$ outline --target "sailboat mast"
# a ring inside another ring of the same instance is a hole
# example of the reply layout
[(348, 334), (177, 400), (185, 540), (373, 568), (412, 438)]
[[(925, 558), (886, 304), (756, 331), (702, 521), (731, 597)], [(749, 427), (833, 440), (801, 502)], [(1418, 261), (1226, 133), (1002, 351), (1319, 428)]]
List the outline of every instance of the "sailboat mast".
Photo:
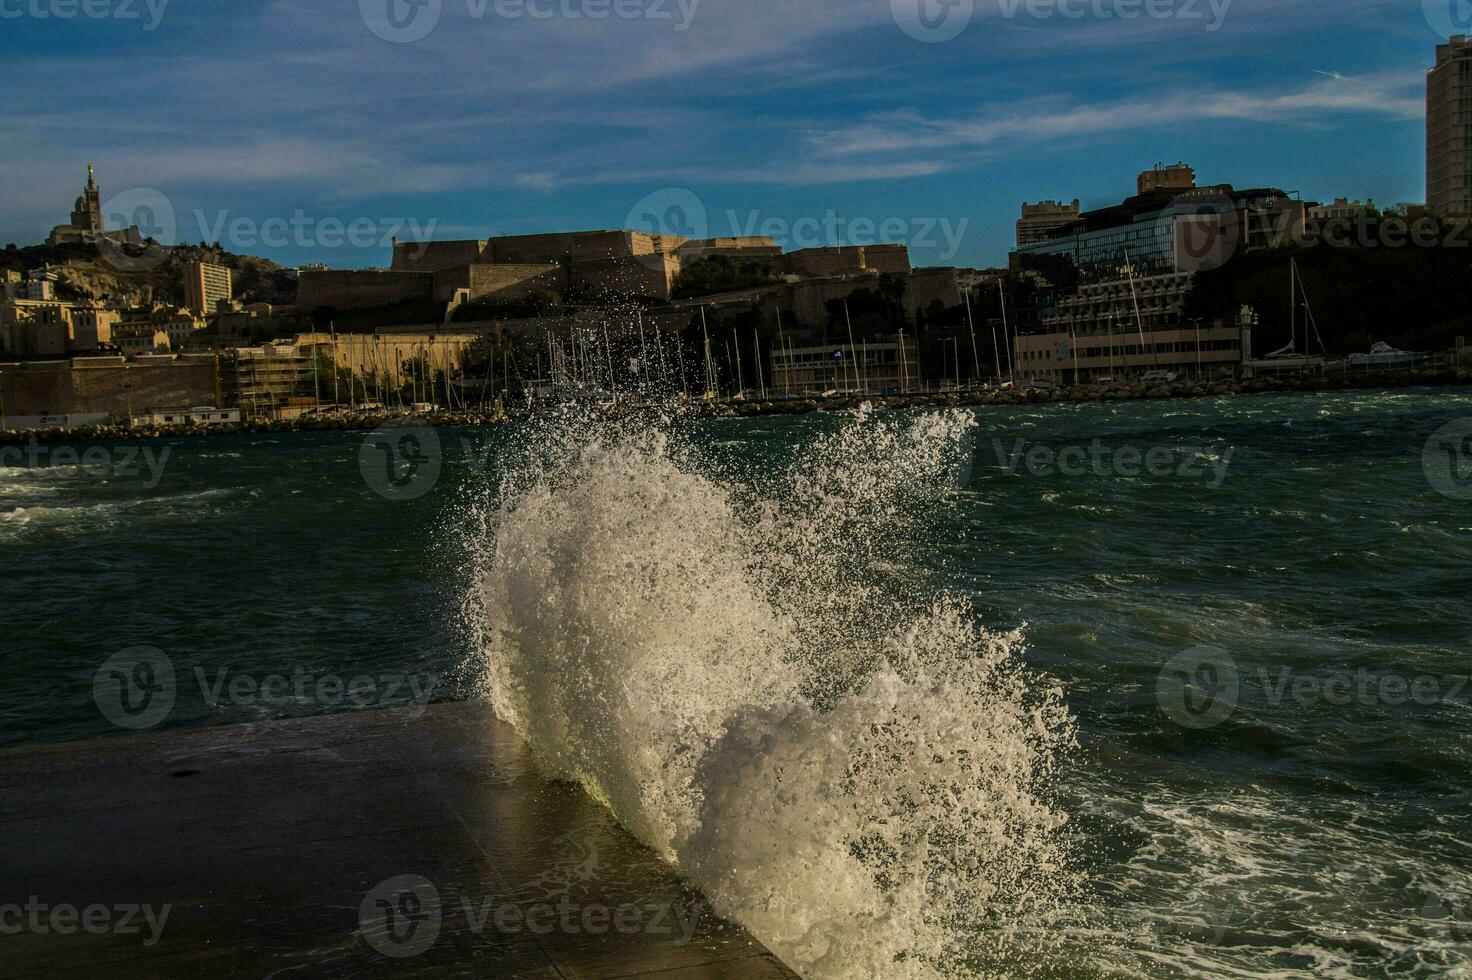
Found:
[[(1139, 305), (1138, 296), (1133, 275), (1133, 266), (1126, 249), (1124, 253), (1126, 262), (1125, 267), (1128, 279), (1133, 307), (1137, 324), (1137, 329), (1143, 354), (1147, 346), (1143, 329), (1143, 321)], [(1158, 354), (1151, 346), (1150, 353), (1154, 367), (1159, 368)]]
[(734, 326), (732, 329), (732, 339), (735, 351), (735, 362), (738, 384), (738, 395), (744, 395), (744, 377), (741, 362), (741, 354), (739, 344), (739, 336)]
[(979, 356), (971, 307), (969, 300), (969, 287), (963, 290), (968, 324), (973, 351), (974, 367), (974, 380), (979, 383), (980, 377)]
[(1290, 349), (1296, 353), (1296, 311), (1298, 299), (1297, 294), (1296, 271), (1296, 260), (1290, 256)]
[(704, 347), (705, 365), (705, 394), (708, 398), (713, 393), (713, 375), (710, 342), (705, 307), (700, 307)]
[(855, 342), (847, 300), (844, 299), (844, 309), (850, 348), (854, 354), (854, 377), (857, 388), (861, 391), (866, 391), (861, 358)]
[[(1015, 369), (1013, 360), (1011, 331), (1008, 324), (1006, 300), (1002, 279), (998, 278), (997, 284), (1001, 306), (1004, 339), (1007, 345), (1007, 364), (1009, 381), (1015, 384)], [(1000, 373), (1000, 362), (998, 368)]]
[(765, 400), (766, 396), (766, 389), (760, 347), (759, 331), (753, 327), (754, 353), (756, 360), (756, 367), (758, 374), (758, 388), (761, 393), (761, 397)]
[(786, 394), (790, 394), (791, 386), (791, 377), (794, 366), (788, 350), (783, 329), (780, 306), (776, 310), (777, 324), (779, 336), (779, 343), (783, 352), (783, 357), (786, 364), (786, 370), (784, 374), (784, 390)]

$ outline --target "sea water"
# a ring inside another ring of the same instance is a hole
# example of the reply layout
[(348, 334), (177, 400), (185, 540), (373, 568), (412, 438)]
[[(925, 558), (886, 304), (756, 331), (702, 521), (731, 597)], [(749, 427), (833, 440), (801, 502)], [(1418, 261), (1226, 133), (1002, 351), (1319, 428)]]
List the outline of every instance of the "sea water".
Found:
[[(1472, 716), (1467, 641), (1472, 632), (1472, 475), (1434, 436), (1472, 415), (1472, 395), (1442, 390), (924, 412), (620, 424), (578, 421), (438, 432), (441, 469), (424, 495), (391, 500), (365, 472), (362, 433), (173, 440), (160, 480), (123, 462), (0, 467), (0, 597), (10, 622), (0, 649), (0, 730), (7, 745), (123, 734), (95, 704), (95, 672), (116, 651), (146, 644), (171, 657), (181, 692), (159, 730), (358, 708), (338, 697), (208, 700), (195, 679), (285, 673), (432, 676), (432, 698), (487, 697), (520, 730), (548, 772), (579, 782), (802, 974), (813, 975), (1467, 976), (1472, 958)], [(384, 704), (416, 696), (379, 688)]]

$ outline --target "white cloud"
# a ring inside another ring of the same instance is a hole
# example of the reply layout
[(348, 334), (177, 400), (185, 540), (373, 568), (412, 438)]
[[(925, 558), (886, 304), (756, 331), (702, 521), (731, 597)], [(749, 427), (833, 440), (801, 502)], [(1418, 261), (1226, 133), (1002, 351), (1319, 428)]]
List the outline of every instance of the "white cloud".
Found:
[(918, 151), (993, 148), (1009, 143), (1030, 142), (1112, 133), (1141, 128), (1219, 122), (1248, 121), (1264, 125), (1318, 125), (1336, 116), (1369, 114), (1401, 119), (1415, 119), (1424, 115), (1424, 102), (1420, 96), (1375, 85), (1356, 84), (1340, 78), (1285, 92), (1236, 92), (1220, 90), (1177, 94), (1168, 97), (1094, 104), (1071, 104), (1061, 100), (1039, 100), (1028, 106), (962, 118), (936, 118), (912, 112), (891, 113), (860, 124), (829, 129), (810, 136), (810, 145), (821, 154), (836, 156), (912, 153)]

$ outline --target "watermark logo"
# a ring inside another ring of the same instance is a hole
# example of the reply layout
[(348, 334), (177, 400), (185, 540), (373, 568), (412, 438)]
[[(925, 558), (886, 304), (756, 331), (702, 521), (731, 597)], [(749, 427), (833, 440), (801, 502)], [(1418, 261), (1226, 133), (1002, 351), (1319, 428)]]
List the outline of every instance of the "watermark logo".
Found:
[(433, 218), (423, 222), (414, 217), (356, 216), (348, 220), (335, 216), (317, 217), (297, 208), (290, 216), (271, 216), (261, 220), (245, 216), (232, 216), (228, 210), (218, 211), (211, 215), (200, 209), (193, 213), (199, 240), (223, 244), (232, 251), (248, 251), (262, 246), (271, 248), (334, 249), (348, 247), (356, 249), (386, 248), (403, 237), (418, 244), (413, 257), (422, 257), (433, 239), (438, 220)]
[(1156, 689), (1158, 702), (1168, 717), (1183, 727), (1200, 730), (1212, 728), (1224, 722), (1235, 711), (1240, 691), (1240, 679), (1235, 661), (1223, 650), (1210, 646), (1200, 645), (1178, 654), (1167, 661), (1158, 675)]
[[(625, 21), (641, 20), (671, 23), (676, 34), (689, 30), (702, 0), (465, 0), (465, 16), (471, 23), (493, 18), (499, 21), (530, 20), (543, 23), (554, 20), (603, 21), (612, 18)], [(424, 39), (438, 27), (444, 13), (444, 0), (359, 0), (360, 17), (371, 32), (383, 40), (398, 44), (412, 43)]]
[[(279, 712), (305, 706), (365, 708), (407, 707), (409, 717), (418, 717), (431, 700), (441, 678), (431, 673), (409, 674), (391, 671), (347, 676), (330, 673), (311, 673), (299, 667), (290, 672), (260, 676), (235, 671), (228, 666), (207, 670), (197, 666), (192, 668), (193, 682), (197, 684), (199, 703), (212, 710), (230, 706)], [(94, 675), (93, 698), (104, 717), (121, 728), (138, 731), (155, 728), (167, 718), (186, 690), (171, 658), (158, 648), (142, 646), (122, 651), (107, 659)]]
[[(1340, 708), (1352, 705), (1378, 708), (1412, 706), (1424, 708), (1467, 703), (1469, 676), (1420, 674), (1366, 668), (1306, 671), (1291, 667), (1259, 668), (1252, 675), (1252, 692), (1267, 706), (1275, 710), (1290, 705), (1299, 711), (1312, 711), (1325, 707)], [(1157, 697), (1166, 715), (1185, 728), (1206, 729), (1224, 722), (1241, 702), (1244, 677), (1231, 657), (1217, 647), (1199, 646), (1173, 657), (1162, 669), (1157, 681)]]
[(364, 23), (373, 34), (386, 41), (397, 44), (412, 43), (424, 39), (437, 27), (443, 12), (443, 0), (358, 0), (359, 12)]
[(97, 936), (143, 936), (142, 946), (150, 948), (158, 944), (173, 908), (170, 903), (156, 907), (150, 904), (129, 903), (110, 905), (95, 903), (84, 906), (68, 903), (49, 903), (32, 894), (24, 905), (17, 903), (0, 904), (0, 936), (27, 934), (64, 936), (82, 934)]
[(487, 898), (464, 894), (442, 898), (439, 889), (428, 879), (418, 875), (398, 875), (381, 883), (368, 892), (360, 906), (358, 934), (369, 947), (390, 958), (409, 959), (431, 950), (446, 922), (463, 918), (466, 931), (473, 935), (546, 935), (599, 936), (608, 934), (666, 936), (679, 948), (692, 942), (701, 921), (702, 908), (677, 901), (631, 901), (615, 906), (599, 903), (579, 903), (564, 895), (555, 901), (528, 903), (511, 901), (504, 896)]
[(391, 424), (383, 426), (369, 434), (360, 448), (359, 462), (361, 474), (369, 488), (386, 499), (394, 501), (409, 501), (421, 498), (433, 490), (439, 479), (444, 464), (440, 440), (434, 429), (428, 426), (404, 426)]
[(149, 445), (131, 446), (88, 446), (80, 450), (72, 445), (42, 445), (32, 436), (24, 447), (15, 445), (0, 446), (0, 468), (13, 467), (32, 470), (76, 467), (82, 475), (96, 479), (147, 478), (142, 485), (148, 489), (155, 489), (161, 482), (172, 447), (167, 446), (157, 453)]
[(759, 210), (748, 211), (744, 216), (731, 209), (724, 214), (733, 237), (767, 237), (786, 251), (842, 246), (871, 246), (887, 244), (903, 244), (910, 249), (935, 249), (941, 261), (951, 261), (958, 255), (970, 224), (968, 217), (957, 220), (940, 216), (887, 216), (879, 218), (868, 216), (847, 217), (830, 208), (822, 217), (809, 215), (790, 220), (779, 216), (763, 216)]
[(1274, 247), (1295, 246), (1301, 248), (1316, 247), (1374, 249), (1398, 249), (1410, 247), (1420, 249), (1465, 249), (1472, 245), (1468, 232), (1472, 227), (1472, 220), (1464, 216), (1443, 216), (1426, 214), (1404, 215), (1397, 212), (1378, 213), (1359, 205), (1357, 213), (1309, 211), (1299, 219), (1290, 211), (1285, 210), (1267, 220), (1262, 227), (1266, 242)]
[(1213, 270), (1225, 265), (1235, 253), (1240, 241), (1240, 225), (1236, 206), (1230, 198), (1218, 195), (1212, 197), (1173, 204), (1161, 220), (1173, 223), (1176, 266), (1179, 271), (1195, 273)]
[[(127, 272), (143, 272), (155, 270), (168, 261), (177, 238), (177, 219), (172, 203), (162, 192), (151, 188), (133, 188), (115, 194), (102, 204), (101, 211), (105, 227), (111, 229), (95, 241), (103, 259), (117, 270)], [(139, 235), (136, 239), (128, 237), (134, 227)]]
[(1173, 20), (1185, 22), (1203, 21), (1205, 33), (1215, 33), (1224, 25), (1232, 0), (999, 0), (999, 9), (1004, 19), (1014, 20), (1020, 12), (1034, 20), (1057, 19), (1079, 21), (1086, 19), (1132, 21), (1143, 18), (1156, 21)]
[(1137, 446), (1107, 446), (1097, 437), (1088, 446), (1076, 445), (1057, 448), (1044, 444), (1031, 444), (1019, 437), (1009, 447), (999, 438), (993, 438), (990, 443), (997, 464), (1009, 477), (1024, 472), (1031, 476), (1042, 478), (1057, 476), (1076, 478), (1085, 476), (1133, 478), (1146, 475), (1156, 478), (1172, 478), (1204, 480), (1209, 488), (1218, 489), (1226, 479), (1235, 447), (1177, 446), (1158, 445), (1143, 449)]
[(1472, 34), (1472, 0), (1422, 0), (1423, 11), (1426, 21), (1433, 31), (1444, 39), (1449, 39), (1453, 36)]
[(964, 32), (975, 16), (976, 0), (890, 0), (892, 17), (902, 31), (915, 40), (927, 43), (940, 43), (954, 39)]
[(93, 677), (93, 698), (103, 716), (120, 728), (139, 731), (155, 728), (168, 716), (175, 702), (176, 690), (175, 672), (172, 660), (159, 649), (146, 646), (138, 646), (120, 652), (107, 659)]
[(1455, 420), (1443, 426), (1432, 435), (1423, 450), (1422, 458), (1423, 470), (1428, 481), (1435, 491), (1451, 499), (1463, 501), (1472, 500), (1472, 418)]
[(39, 20), (52, 19), (70, 21), (80, 18), (95, 21), (141, 21), (143, 32), (153, 32), (160, 26), (170, 0), (0, 0), (0, 20), (28, 18)]
[[(625, 220), (625, 228), (654, 235), (683, 237), (689, 240), (710, 238), (709, 216), (704, 203), (698, 195), (686, 188), (665, 188), (646, 195), (630, 210)], [(644, 264), (657, 268), (664, 268), (665, 254), (660, 251), (638, 257)]]
[(1426, 707), (1459, 702), (1469, 678), (1464, 675), (1414, 675), (1381, 671), (1371, 671), (1362, 667), (1351, 673), (1343, 670), (1320, 673), (1302, 673), (1285, 667), (1273, 672), (1260, 668), (1257, 673), (1267, 704), (1276, 707), (1291, 702), (1300, 707), (1332, 706), (1341, 707), (1353, 704), (1364, 706), (1399, 706), (1410, 704)]
[(434, 884), (424, 877), (416, 875), (400, 875), (382, 882), (366, 894), (359, 910), (359, 933), (368, 945), (385, 956), (396, 959), (408, 959), (429, 950), (437, 940), (442, 922), (441, 896)]

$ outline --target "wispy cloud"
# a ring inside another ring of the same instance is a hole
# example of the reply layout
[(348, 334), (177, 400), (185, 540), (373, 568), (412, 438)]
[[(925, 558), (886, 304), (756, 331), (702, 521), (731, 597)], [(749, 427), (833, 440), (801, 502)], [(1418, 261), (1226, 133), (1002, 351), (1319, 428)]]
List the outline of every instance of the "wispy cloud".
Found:
[(1004, 143), (1043, 141), (1100, 135), (1136, 129), (1191, 123), (1246, 121), (1268, 125), (1320, 125), (1335, 115), (1368, 114), (1400, 119), (1416, 119), (1425, 114), (1423, 100), (1405, 90), (1334, 79), (1285, 92), (1210, 91), (1107, 103), (1081, 104), (1062, 99), (1039, 100), (1027, 106), (961, 118), (937, 118), (914, 112), (893, 113), (857, 124), (814, 133), (808, 141), (816, 151), (831, 156), (907, 153), (965, 148), (992, 148)]

